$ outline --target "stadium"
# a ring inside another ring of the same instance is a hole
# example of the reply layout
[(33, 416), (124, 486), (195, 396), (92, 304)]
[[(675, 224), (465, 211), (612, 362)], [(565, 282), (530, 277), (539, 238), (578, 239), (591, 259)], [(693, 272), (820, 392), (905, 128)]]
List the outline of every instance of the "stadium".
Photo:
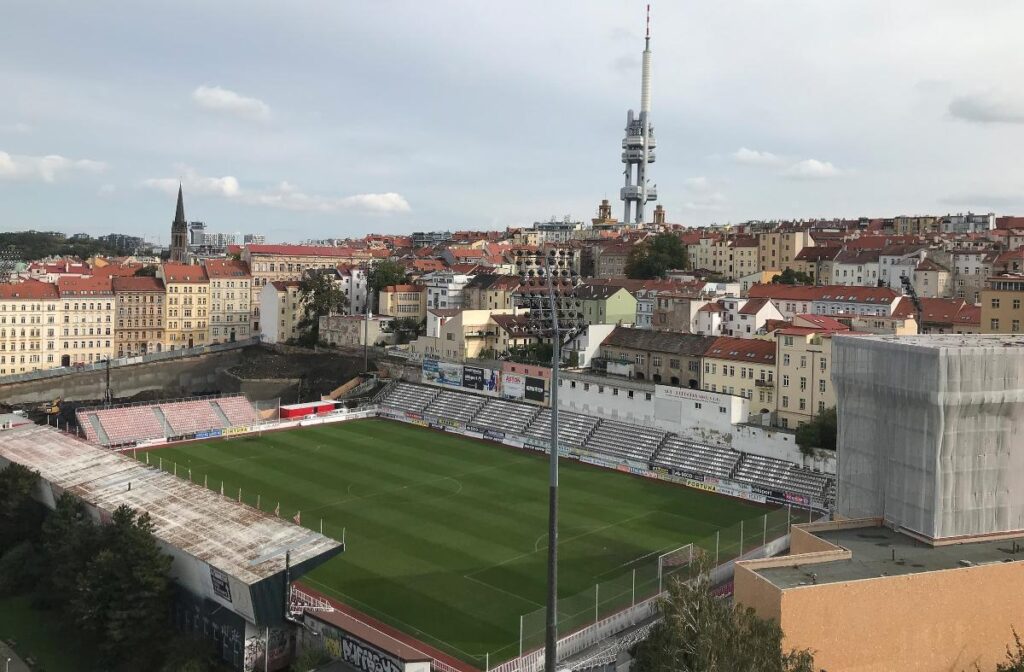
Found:
[[(303, 646), (322, 646), (337, 657), (368, 651), (400, 668), (428, 664), (435, 669), (537, 670), (543, 662), (548, 449), (551, 417), (547, 379), (428, 360), (410, 377), (377, 380), (373, 394), (348, 405), (330, 399), (302, 404), (253, 401), (239, 394), (77, 409), (78, 434), (34, 427), (19, 453), (13, 441), (2, 442), (0, 458), (29, 463), (50, 483), (67, 489), (69, 453), (116, 458), (121, 471), (125, 460), (203, 493), (200, 499), (240, 513), (217, 515), (300, 531), (305, 528), (318, 552), (303, 554), (277, 538), (234, 542), (221, 562), (205, 558), (211, 576), (227, 576), (229, 586), (254, 543), (277, 564), (261, 577), (272, 582), (297, 579), (286, 593), (252, 588), (252, 608), (239, 609), (209, 577), (179, 576), (196, 598), (178, 624), (195, 629), (221, 606), (231, 606), (239, 616), (238, 633), (222, 656), (237, 669), (277, 669)], [(834, 484), (827, 476), (780, 460), (696, 442), (664, 429), (563, 410), (560, 414), (559, 448), (562, 459), (560, 546), (559, 656), (579, 669), (599, 667), (646, 630), (667, 577), (689, 570), (701, 556), (726, 575), (733, 560), (771, 554), (794, 522), (806, 522), (826, 506)], [(168, 546), (180, 545), (181, 524), (211, 513), (166, 509)], [(133, 497), (144, 497), (147, 478), (134, 481)], [(304, 622), (304, 627), (289, 629), (288, 618)], [(219, 531), (203, 543), (217, 546)]]

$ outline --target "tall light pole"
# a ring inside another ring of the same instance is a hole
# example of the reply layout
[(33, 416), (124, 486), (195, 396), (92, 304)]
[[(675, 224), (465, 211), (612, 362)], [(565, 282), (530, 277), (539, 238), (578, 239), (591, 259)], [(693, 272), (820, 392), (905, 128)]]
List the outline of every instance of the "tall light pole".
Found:
[(521, 291), (522, 307), (528, 308), (534, 331), (540, 338), (549, 337), (552, 344), (552, 352), (549, 400), (551, 414), (549, 460), (549, 501), (545, 651), (545, 667), (548, 672), (555, 672), (557, 665), (557, 601), (558, 513), (558, 466), (559, 456), (558, 427), (558, 400), (560, 357), (562, 339), (571, 340), (583, 326), (578, 304), (574, 297), (574, 289), (578, 279), (569, 267), (567, 261), (559, 257), (555, 249), (549, 249), (543, 260), (544, 267), (525, 274)]

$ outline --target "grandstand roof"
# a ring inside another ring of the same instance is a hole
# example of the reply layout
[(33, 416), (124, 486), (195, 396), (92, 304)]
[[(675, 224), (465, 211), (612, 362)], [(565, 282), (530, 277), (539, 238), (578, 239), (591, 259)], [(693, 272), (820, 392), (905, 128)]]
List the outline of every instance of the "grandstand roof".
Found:
[(324, 555), (337, 553), (341, 546), (339, 542), (275, 516), (223, 497), (213, 491), (114, 451), (95, 447), (53, 428), (32, 425), (4, 431), (0, 443), (0, 459), (15, 462), (39, 472), (41, 478), (63, 491), (68, 491), (89, 504), (109, 513), (124, 503), (151, 516), (159, 540), (201, 560), (246, 584), (253, 584), (284, 571), (286, 551), (290, 551), (293, 566)]

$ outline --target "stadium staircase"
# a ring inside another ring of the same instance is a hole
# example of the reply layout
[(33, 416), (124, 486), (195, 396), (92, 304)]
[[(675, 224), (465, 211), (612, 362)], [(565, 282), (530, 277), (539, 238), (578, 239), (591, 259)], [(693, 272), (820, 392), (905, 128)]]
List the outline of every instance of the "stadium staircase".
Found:
[(165, 437), (174, 436), (175, 433), (163, 412), (159, 406), (153, 406), (152, 409), (159, 421), (163, 429), (164, 435)]
[(97, 439), (101, 445), (110, 445), (110, 440), (106, 432), (95, 413), (92, 413), (87, 416), (89, 423), (93, 429)]
[(221, 423), (222, 428), (227, 428), (234, 424), (228, 417), (217, 401), (211, 401), (210, 405), (213, 409), (216, 416)]

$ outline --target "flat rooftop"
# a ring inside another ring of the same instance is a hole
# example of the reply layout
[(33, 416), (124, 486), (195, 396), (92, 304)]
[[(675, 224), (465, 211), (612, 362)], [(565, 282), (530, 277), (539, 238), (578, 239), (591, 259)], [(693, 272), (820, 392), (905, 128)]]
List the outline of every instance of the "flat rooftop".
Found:
[(823, 584), (919, 573), (964, 567), (966, 561), (974, 565), (1002, 562), (1024, 561), (1024, 538), (982, 541), (933, 547), (887, 527), (862, 527), (814, 532), (816, 537), (852, 551), (852, 559), (800, 564), (799, 556), (794, 556), (795, 565), (761, 568), (754, 571), (776, 586), (785, 589), (816, 583)]
[[(1024, 335), (1018, 334), (927, 334), (925, 335), (908, 335), (904, 336), (880, 335), (862, 336), (858, 338), (858, 342), (866, 342), (877, 341), (935, 349), (966, 348), (1017, 348), (1024, 347)], [(842, 337), (842, 332), (836, 335)]]
[(252, 584), (284, 571), (286, 551), (290, 551), (293, 566), (327, 553), (336, 553), (341, 543), (275, 516), (258, 510), (120, 453), (94, 446), (54, 428), (31, 425), (0, 431), (0, 459), (18, 463), (38, 472), (43, 480), (73, 494), (89, 504), (110, 513), (123, 504), (150, 515), (155, 527), (155, 536), (161, 541), (203, 561), (246, 584)]

